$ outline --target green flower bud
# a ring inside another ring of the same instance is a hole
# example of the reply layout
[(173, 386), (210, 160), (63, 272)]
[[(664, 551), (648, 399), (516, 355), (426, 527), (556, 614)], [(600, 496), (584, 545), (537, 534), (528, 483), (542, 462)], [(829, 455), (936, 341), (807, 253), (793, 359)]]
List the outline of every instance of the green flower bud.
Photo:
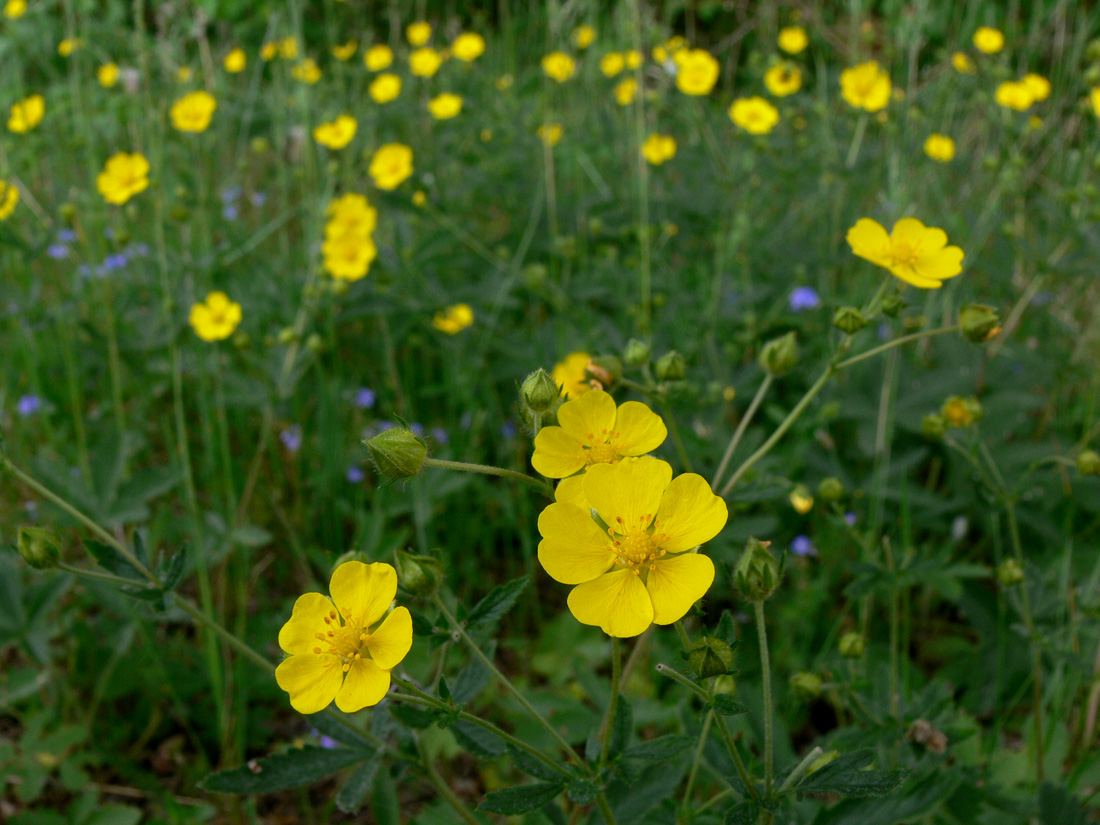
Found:
[(330, 287), (332, 293), (336, 296), (346, 295), (351, 288), (351, 282), (343, 279), (337, 279), (333, 278)]
[(868, 323), (868, 321), (862, 312), (857, 308), (849, 306), (837, 308), (832, 321), (833, 326), (845, 333), (849, 335), (854, 335), (865, 327)]
[(636, 339), (631, 339), (627, 344), (624, 350), (623, 359), (628, 365), (635, 366), (643, 366), (649, 362), (651, 355), (651, 349), (649, 345)]
[(713, 685), (714, 694), (722, 694), (733, 695), (736, 690), (736, 681), (734, 676), (729, 674), (717, 676)]
[(845, 658), (852, 659), (858, 659), (863, 656), (865, 649), (865, 641), (862, 635), (856, 632), (850, 632), (842, 636), (838, 645), (840, 654)]
[(755, 602), (761, 602), (767, 600), (778, 586), (780, 577), (778, 562), (768, 548), (771, 542), (762, 542), (754, 538), (750, 538), (734, 572), (734, 584), (744, 597)]
[(932, 413), (925, 415), (922, 420), (921, 429), (922, 434), (927, 438), (935, 440), (942, 439), (946, 432), (946, 423), (941, 415)]
[(704, 636), (691, 645), (686, 652), (686, 657), (693, 671), (701, 678), (707, 678), (727, 674), (733, 666), (733, 651), (727, 643), (716, 637), (710, 636)]
[(417, 475), (421, 468), (427, 455), (427, 444), (404, 425), (386, 430), (373, 437), (362, 442), (367, 448), (378, 474), (389, 480), (398, 480), (411, 478)]
[(881, 306), (882, 312), (889, 317), (893, 318), (897, 318), (903, 309), (907, 306), (907, 302), (899, 296), (894, 295), (885, 297), (882, 301)]
[(422, 555), (415, 555), (407, 551), (397, 549), (395, 553), (395, 567), (400, 584), (408, 591), (414, 595), (427, 598), (433, 595), (438, 588), (443, 578), (443, 567), (441, 562), (434, 557)]
[(965, 337), (973, 342), (980, 343), (988, 340), (997, 334), (1000, 329), (1000, 321), (997, 311), (993, 308), (985, 305), (975, 304), (967, 304), (959, 311), (959, 325)]
[(801, 672), (793, 675), (790, 679), (790, 685), (795, 696), (800, 698), (809, 699), (818, 697), (822, 691), (823, 681), (819, 675), (808, 672)]
[(251, 344), (251, 337), (245, 330), (238, 330), (233, 337), (233, 345), (239, 349), (248, 348)]
[(71, 202), (65, 202), (60, 205), (59, 210), (59, 215), (66, 225), (71, 226), (74, 224), (77, 213), (77, 208), (75, 204)]
[(32, 567), (36, 569), (48, 569), (57, 566), (60, 560), (61, 550), (60, 539), (50, 530), (45, 528), (26, 526), (20, 526), (17, 535), (17, 550), (24, 560)]
[(306, 339), (306, 346), (309, 351), (316, 354), (322, 352), (325, 346), (324, 341), (321, 335), (317, 333), (313, 333)]
[(795, 333), (793, 331), (781, 337), (770, 341), (765, 344), (760, 353), (758, 359), (762, 368), (773, 376), (780, 376), (789, 372), (797, 364), (798, 353)]
[(560, 399), (560, 389), (551, 376), (546, 370), (540, 368), (527, 376), (520, 388), (520, 397), (523, 405), (533, 413), (541, 414), (555, 407)]
[(279, 332), (278, 339), (280, 344), (288, 344), (292, 343), (298, 339), (298, 334), (293, 327), (285, 327)]
[(1082, 476), (1095, 475), (1100, 475), (1100, 454), (1093, 450), (1084, 450), (1077, 456), (1077, 467), (1079, 472)]
[(658, 379), (662, 381), (676, 381), (683, 380), (686, 374), (686, 362), (683, 356), (677, 350), (671, 350), (659, 358), (655, 365), (655, 371)]
[(250, 147), (253, 153), (259, 155), (265, 154), (270, 148), (270, 143), (268, 139), (264, 137), (256, 136), (250, 142)]
[(585, 373), (588, 378), (599, 382), (605, 390), (611, 387), (622, 378), (622, 362), (616, 356), (605, 355), (592, 357), (585, 366)]
[(843, 497), (845, 491), (843, 484), (837, 477), (828, 477), (819, 482), (818, 493), (819, 497), (826, 501), (836, 501)]
[(1002, 563), (997, 569), (997, 577), (1002, 586), (1007, 587), (1012, 587), (1020, 584), (1025, 580), (1024, 571), (1016, 559), (1010, 558)]

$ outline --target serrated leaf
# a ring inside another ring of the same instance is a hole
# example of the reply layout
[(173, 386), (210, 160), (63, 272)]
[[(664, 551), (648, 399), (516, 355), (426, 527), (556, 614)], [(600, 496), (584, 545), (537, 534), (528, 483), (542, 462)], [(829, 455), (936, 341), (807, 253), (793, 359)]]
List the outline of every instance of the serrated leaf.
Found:
[(475, 605), (467, 617), (466, 624), (468, 630), (482, 629), (487, 630), (508, 612), (529, 583), (529, 577), (525, 576), (497, 587)]
[(902, 770), (864, 770), (874, 759), (874, 752), (870, 749), (863, 749), (851, 753), (845, 754), (806, 777), (798, 787), (799, 792), (832, 793), (850, 797), (883, 796), (895, 790), (905, 779), (907, 772)]
[(624, 696), (620, 695), (616, 706), (616, 710), (611, 732), (608, 751), (608, 758), (613, 758), (623, 751), (629, 741), (633, 726), (633, 708)]
[(202, 788), (211, 792), (231, 794), (246, 794), (267, 793), (306, 785), (330, 775), (341, 769), (367, 758), (363, 751), (344, 748), (325, 748), (313, 746), (306, 746), (251, 761), (240, 767), (211, 774), (199, 783)]
[(134, 530), (132, 540), (133, 551), (136, 558), (148, 568), (150, 564), (150, 556), (141, 530)]
[(600, 789), (591, 779), (577, 779), (567, 784), (566, 792), (570, 800), (575, 803), (581, 805), (586, 805), (590, 803), (594, 800)]
[(117, 576), (144, 583), (145, 579), (133, 565), (113, 547), (102, 542), (85, 538), (84, 543), (86, 547), (100, 565), (109, 572)]
[(760, 816), (760, 808), (756, 802), (743, 802), (728, 810), (724, 821), (725, 825), (756, 825)]
[[(490, 680), (491, 674), (488, 668), (477, 658), (472, 658), (458, 675), (451, 690), (452, 697), (456, 704), (464, 705), (474, 700), (484, 689)], [(484, 651), (487, 657), (492, 660), (496, 644), (490, 644)]]
[(439, 681), (438, 692), (441, 699), (449, 704), (455, 704), (445, 678), (441, 676)]
[(387, 768), (376, 772), (371, 798), (371, 811), (376, 825), (399, 825), (399, 802), (396, 787), (389, 769)]
[(731, 612), (727, 608), (722, 614), (714, 634), (718, 638), (732, 647), (737, 644), (736, 633), (736, 624)]
[(1046, 825), (1084, 825), (1087, 821), (1087, 813), (1080, 801), (1064, 788), (1056, 786), (1048, 782), (1044, 782), (1040, 787), (1038, 796), (1039, 806), (1039, 821)]
[(656, 761), (668, 759), (673, 757), (693, 746), (697, 740), (693, 736), (672, 734), (659, 737), (641, 743), (626, 750), (623, 754), (623, 758)]
[(505, 741), (491, 731), (485, 729), (466, 720), (458, 719), (450, 728), (459, 744), (476, 756), (484, 758), (494, 757), (504, 754), (508, 748)]
[(158, 574), (163, 584), (163, 588), (167, 592), (172, 591), (179, 583), (184, 572), (187, 555), (187, 546), (185, 542), (178, 551), (162, 561)]
[(478, 809), (509, 816), (517, 815), (538, 809), (552, 800), (562, 792), (565, 784), (547, 782), (509, 788), (489, 793), (478, 807)]
[(354, 813), (361, 808), (373, 784), (380, 762), (376, 759), (372, 759), (357, 768), (338, 792), (336, 798), (336, 804), (339, 809), (347, 813)]
[(531, 776), (551, 782), (561, 781), (567, 775), (563, 768), (553, 769), (545, 762), (535, 757), (526, 751), (509, 743), (506, 747), (509, 756), (518, 769)]
[(389, 709), (394, 718), (406, 726), (415, 729), (427, 729), (440, 716), (436, 711), (411, 705), (396, 703), (391, 704)]
[(749, 708), (742, 703), (736, 700), (733, 696), (726, 694), (716, 694), (711, 701), (711, 706), (715, 712), (721, 715), (726, 716), (742, 714), (748, 712)]

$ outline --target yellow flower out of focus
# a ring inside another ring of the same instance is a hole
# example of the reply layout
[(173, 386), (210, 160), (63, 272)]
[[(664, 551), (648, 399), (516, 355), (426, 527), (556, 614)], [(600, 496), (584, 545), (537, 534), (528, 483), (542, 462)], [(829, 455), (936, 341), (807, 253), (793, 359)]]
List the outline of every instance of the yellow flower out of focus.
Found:
[(939, 133), (932, 133), (926, 140), (923, 147), (926, 155), (933, 160), (944, 163), (948, 162), (954, 159), (956, 152), (955, 141), (951, 138)]
[(625, 67), (625, 58), (621, 53), (615, 52), (611, 52), (604, 55), (599, 62), (599, 70), (607, 77), (613, 77), (621, 73)]
[(342, 114), (333, 121), (320, 124), (313, 131), (313, 136), (316, 142), (330, 149), (340, 149), (348, 145), (354, 137), (357, 131), (357, 123), (356, 119), (346, 114)]
[(547, 123), (540, 126), (536, 131), (536, 133), (542, 143), (546, 146), (552, 148), (560, 141), (563, 133), (563, 128), (560, 123)]
[(503, 74), (494, 83), (495, 88), (499, 91), (504, 91), (508, 89), (513, 85), (514, 79), (511, 74)]
[(380, 562), (369, 564), (349, 560), (335, 569), (330, 581), (331, 600), (318, 593), (306, 593), (296, 600), (291, 617), (279, 632), (279, 646), (290, 656), (279, 665), (275, 673), (277, 683), (289, 696), (292, 707), (300, 713), (309, 714), (324, 710), (334, 699), (341, 712), (352, 713), (380, 702), (389, 690), (391, 670), (405, 658), (413, 642), (412, 618), (407, 608), (400, 606), (388, 612), (397, 590), (397, 575), (393, 566)]
[(82, 45), (82, 41), (75, 38), (64, 38), (58, 43), (57, 50), (58, 55), (64, 57), (68, 57)]
[(354, 235), (360, 237), (370, 237), (376, 227), (377, 219), (377, 210), (372, 207), (365, 196), (357, 193), (348, 193), (329, 202), (325, 212), (327, 219), (325, 230), (326, 237), (337, 237), (345, 235)]
[(953, 68), (960, 74), (974, 74), (976, 71), (976, 67), (973, 61), (968, 55), (963, 52), (955, 52), (952, 56), (951, 60)]
[(777, 40), (778, 45), (781, 50), (789, 54), (795, 55), (803, 51), (808, 45), (808, 37), (804, 29), (798, 26), (789, 26), (783, 28), (779, 33)]
[(959, 429), (970, 426), (980, 419), (982, 411), (980, 403), (974, 398), (965, 398), (958, 396), (952, 396), (945, 400), (941, 408), (940, 413), (948, 427)]
[(600, 390), (592, 390), (565, 402), (558, 408), (558, 426), (543, 427), (535, 438), (532, 464), (537, 471), (548, 478), (565, 478), (596, 464), (616, 463), (624, 458), (641, 456), (653, 451), (663, 443), (667, 436), (667, 429), (662, 419), (643, 403), (628, 401), (617, 407), (612, 395)]
[(5, 16), (10, 19), (17, 19), (25, 14), (27, 8), (27, 4), (26, 0), (7, 0), (4, 9)]
[(243, 49), (235, 48), (225, 55), (223, 62), (223, 67), (229, 73), (239, 73), (245, 70), (247, 63), (247, 57)]
[(552, 378), (555, 384), (560, 388), (563, 395), (568, 398), (575, 398), (591, 389), (585, 374), (585, 368), (591, 357), (589, 353), (581, 351), (576, 351), (568, 355), (554, 366), (552, 373)]
[(451, 50), (454, 57), (463, 62), (470, 62), (478, 58), (484, 53), (486, 46), (484, 38), (478, 33), (462, 33), (452, 43)]
[(562, 84), (574, 76), (576, 69), (576, 65), (574, 59), (563, 52), (557, 51), (544, 56), (541, 61), (542, 69), (547, 76)]
[(430, 77), (434, 75), (442, 63), (442, 57), (437, 51), (429, 47), (415, 49), (409, 56), (409, 67), (412, 74), (419, 77)]
[(12, 132), (20, 134), (26, 133), (38, 125), (44, 117), (44, 98), (40, 94), (35, 94), (11, 105), (8, 129)]
[(105, 88), (111, 88), (117, 83), (119, 76), (119, 68), (115, 62), (109, 62), (98, 67), (97, 72), (97, 79), (100, 85)]
[(755, 96), (748, 98), (741, 98), (734, 101), (729, 110), (729, 116), (735, 125), (754, 135), (760, 135), (769, 133), (779, 120), (779, 112), (773, 105), (763, 98)]
[(474, 315), (470, 306), (464, 303), (460, 303), (448, 307), (444, 310), (436, 313), (431, 324), (435, 329), (450, 335), (454, 335), (474, 324)]
[(421, 207), (425, 206), (427, 202), (427, 194), (422, 190), (417, 190), (412, 196), (411, 201), (414, 206)]
[(644, 59), (643, 55), (638, 50), (628, 50), (624, 55), (624, 60), (626, 68), (632, 71), (638, 68), (642, 63)]
[(674, 157), (678, 148), (675, 140), (672, 136), (657, 134), (651, 134), (646, 139), (641, 148), (642, 156), (652, 165), (660, 165)]
[(364, 63), (367, 69), (371, 71), (379, 71), (389, 67), (393, 61), (393, 53), (389, 46), (382, 44), (376, 44), (367, 50), (364, 56)]
[(840, 80), (842, 96), (851, 106), (871, 112), (876, 112), (885, 108), (889, 102), (892, 90), (889, 76), (876, 61), (870, 61), (842, 70)]
[(773, 66), (765, 73), (764, 80), (765, 86), (770, 93), (777, 97), (784, 97), (796, 93), (801, 87), (802, 77), (800, 69), (791, 63), (784, 61)]
[(440, 120), (453, 118), (461, 112), (463, 104), (463, 97), (449, 93), (443, 93), (431, 99), (427, 105), (429, 111), (433, 118)]
[(181, 83), (186, 83), (190, 81), (192, 77), (192, 69), (188, 66), (180, 66), (177, 72), (177, 80)]
[(307, 58), (293, 67), (291, 74), (295, 79), (311, 85), (316, 83), (320, 80), (322, 73), (320, 69), (312, 58)]
[(613, 92), (615, 99), (619, 106), (626, 106), (633, 102), (637, 93), (638, 86), (634, 77), (627, 77), (614, 86)]
[(350, 59), (355, 53), (359, 44), (353, 40), (349, 40), (346, 44), (337, 44), (331, 47), (331, 54), (338, 60), (344, 62)]
[(1043, 101), (1049, 98), (1051, 91), (1051, 85), (1048, 79), (1036, 73), (1030, 73), (1025, 75), (1022, 81), (1032, 93), (1033, 101), (1038, 102)]
[(413, 171), (413, 152), (408, 146), (398, 143), (393, 143), (380, 146), (373, 155), (368, 171), (378, 189), (393, 190), (411, 175)]
[(947, 235), (942, 229), (926, 226), (915, 218), (903, 218), (896, 223), (891, 234), (887, 235), (885, 228), (873, 219), (861, 218), (848, 232), (846, 238), (854, 254), (888, 270), (905, 282), (921, 288), (939, 288), (943, 281), (959, 274), (962, 270), (963, 250), (956, 246), (947, 246)]
[(804, 515), (812, 509), (814, 503), (814, 499), (812, 495), (804, 485), (797, 485), (790, 493), (788, 498), (794, 510), (801, 515)]
[(260, 53), (262, 60), (266, 62), (275, 58), (278, 53), (278, 44), (274, 42), (267, 42), (262, 45)]
[(422, 21), (418, 21), (408, 25), (406, 29), (406, 38), (410, 45), (417, 47), (423, 46), (430, 39), (432, 32), (432, 28), (430, 24)]
[(572, 40), (576, 48), (583, 50), (588, 48), (595, 40), (596, 36), (596, 30), (590, 25), (584, 24), (575, 28), (572, 33)]
[[(715, 569), (710, 558), (693, 550), (722, 531), (728, 518), (727, 507), (701, 476), (689, 473), (672, 478), (672, 466), (651, 456), (589, 467), (580, 483), (587, 508), (563, 501), (552, 503), (541, 512), (537, 525), (542, 538), (538, 550), (539, 561), (552, 579), (574, 587), (568, 597), (568, 607), (579, 623), (598, 626), (608, 635), (621, 638), (640, 635), (653, 623), (668, 625), (682, 618), (696, 601), (703, 597), (713, 582)], [(594, 510), (607, 528), (599, 526), (590, 511)]]
[(6, 220), (13, 212), (19, 200), (19, 190), (11, 183), (4, 180), (0, 180), (0, 220)]
[(242, 318), (241, 305), (230, 300), (224, 292), (216, 291), (208, 294), (205, 302), (194, 304), (190, 312), (189, 322), (197, 336), (204, 341), (212, 342), (226, 339), (235, 331)]
[(383, 73), (376, 76), (369, 86), (368, 91), (371, 97), (376, 103), (383, 104), (396, 99), (400, 94), (402, 83), (400, 76), (390, 73)]
[(676, 76), (676, 86), (682, 93), (694, 96), (708, 95), (718, 79), (720, 68), (718, 61), (706, 51), (701, 49), (691, 49), (680, 52), (677, 56), (678, 66)]
[(278, 42), (278, 52), (280, 57), (285, 60), (297, 60), (299, 53), (297, 39), (291, 35)]
[(170, 110), (170, 117), (174, 128), (180, 131), (192, 133), (201, 133), (207, 128), (217, 105), (215, 98), (205, 91), (197, 91), (185, 95), (174, 103)]
[(97, 189), (107, 202), (120, 205), (126, 203), (132, 196), (145, 190), (149, 184), (148, 175), (150, 167), (145, 157), (139, 153), (132, 153), (119, 152), (107, 160), (104, 170), (97, 177)]
[(366, 276), (377, 252), (374, 242), (370, 237), (363, 237), (352, 234), (326, 238), (322, 245), (322, 253), (325, 270), (337, 280), (356, 281)]
[(1031, 87), (1023, 81), (1005, 81), (1000, 84), (995, 93), (995, 100), (1000, 106), (1018, 111), (1025, 111), (1035, 102)]
[(1100, 86), (1090, 89), (1089, 99), (1094, 115), (1100, 118)]
[(973, 44), (980, 51), (987, 54), (992, 54), (1000, 52), (1003, 48), (1004, 44), (1004, 35), (1000, 30), (990, 27), (982, 27), (978, 29), (973, 36)]

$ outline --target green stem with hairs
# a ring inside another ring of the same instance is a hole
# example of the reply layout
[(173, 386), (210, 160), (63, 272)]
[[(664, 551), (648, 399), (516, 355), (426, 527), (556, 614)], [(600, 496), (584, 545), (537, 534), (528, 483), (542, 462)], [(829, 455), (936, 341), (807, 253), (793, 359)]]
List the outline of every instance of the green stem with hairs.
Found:
[(544, 494), (553, 499), (553, 491), (548, 483), (523, 473), (489, 465), (453, 461), (426, 457), (423, 461), (423, 466), (430, 467), (435, 467), (490, 475), (517, 480), (535, 487)]
[(774, 375), (767, 371), (763, 380), (728, 444), (713, 478), (711, 484), (712, 490), (718, 485), (728, 466), (730, 461), (748, 426), (774, 380)]
[(611, 637), (611, 650), (612, 668), (610, 697), (606, 715), (602, 726), (601, 751), (599, 762), (599, 768), (603, 768), (610, 756), (610, 745), (614, 727), (614, 723), (618, 700), (622, 667), (621, 644), (620, 639), (616, 637)]
[(770, 795), (772, 787), (773, 757), (773, 706), (770, 660), (765, 620), (764, 605), (763, 601), (754, 601), (754, 607), (760, 653), (764, 702), (764, 721), (765, 737), (764, 748), (765, 794)]

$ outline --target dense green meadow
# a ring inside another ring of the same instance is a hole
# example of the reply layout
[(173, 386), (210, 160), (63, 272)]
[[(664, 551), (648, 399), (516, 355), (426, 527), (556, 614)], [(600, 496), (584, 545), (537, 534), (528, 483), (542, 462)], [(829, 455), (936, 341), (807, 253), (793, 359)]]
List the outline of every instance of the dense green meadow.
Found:
[(1100, 9), (1087, 2), (546, 2), (123, 2), (0, 0), (0, 444), (0, 822), (21, 825), (260, 823), (726, 825), (1077, 825), (1100, 820), (1100, 37)]

